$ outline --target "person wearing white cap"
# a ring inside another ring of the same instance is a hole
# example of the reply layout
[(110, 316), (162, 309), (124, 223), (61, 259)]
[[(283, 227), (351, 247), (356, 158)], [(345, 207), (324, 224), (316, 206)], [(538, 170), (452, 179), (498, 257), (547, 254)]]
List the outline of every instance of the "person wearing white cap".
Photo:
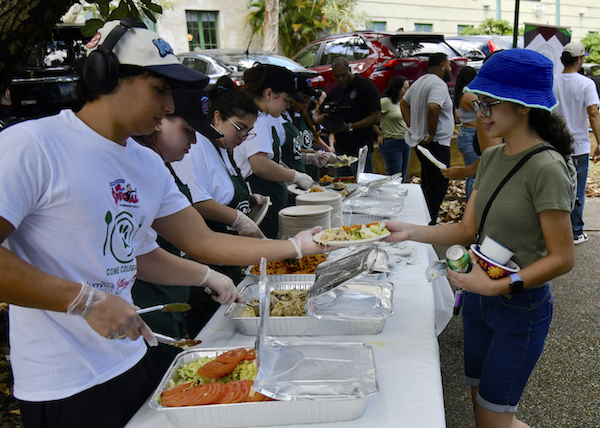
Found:
[(23, 427), (58, 427), (115, 428), (124, 426), (156, 386), (157, 378), (147, 357), (143, 336), (150, 345), (156, 345), (156, 337), (136, 312), (131, 299), (131, 288), (136, 278), (166, 285), (208, 286), (222, 304), (241, 299), (232, 282), (223, 275), (217, 275), (202, 264), (173, 255), (157, 246), (152, 229), (192, 258), (206, 263), (253, 264), (262, 256), (273, 261), (322, 251), (312, 240), (312, 232), (305, 231), (288, 241), (267, 241), (212, 232), (179, 189), (160, 156), (130, 139), (132, 135), (150, 134), (174, 108), (171, 92), (173, 87), (202, 88), (208, 83), (208, 77), (180, 64), (168, 43), (137, 20), (126, 19), (106, 23), (86, 46), (88, 51), (78, 92), (84, 104), (80, 111), (63, 110), (57, 115), (13, 125), (0, 134), (0, 242), (8, 241), (10, 250), (0, 246), (0, 300), (10, 304), (11, 363), (14, 377), (14, 396), (19, 400)]
[[(572, 229), (575, 244), (586, 242), (589, 238), (587, 234), (583, 232), (583, 213), (585, 198), (585, 193), (591, 147), (589, 132), (588, 119), (597, 142), (600, 142), (600, 116), (599, 109), (600, 101), (595, 84), (591, 79), (579, 73), (587, 53), (583, 44), (578, 42), (571, 42), (564, 46), (561, 58), (564, 68), (563, 72), (555, 76), (553, 90), (556, 98), (559, 102), (555, 112), (562, 117), (574, 139), (574, 148), (573, 159), (577, 172), (577, 197), (578, 201), (571, 214)], [(600, 155), (600, 145), (595, 147), (594, 162), (597, 162)]]

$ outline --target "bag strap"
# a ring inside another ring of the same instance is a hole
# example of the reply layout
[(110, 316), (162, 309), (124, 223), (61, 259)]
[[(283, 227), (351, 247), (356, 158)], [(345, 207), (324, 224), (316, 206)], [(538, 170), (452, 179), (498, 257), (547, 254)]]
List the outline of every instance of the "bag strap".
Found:
[(552, 150), (561, 153), (553, 147), (543, 146), (529, 153), (522, 158), (511, 170), (504, 178), (492, 195), (488, 201), (486, 206), (483, 212), (481, 220), (477, 231), (474, 237), (474, 242), (476, 245), (479, 241), (485, 222), (488, 213), (490, 209), (492, 203), (500, 191), (503, 187), (509, 180), (531, 157), (538, 153), (548, 150)]

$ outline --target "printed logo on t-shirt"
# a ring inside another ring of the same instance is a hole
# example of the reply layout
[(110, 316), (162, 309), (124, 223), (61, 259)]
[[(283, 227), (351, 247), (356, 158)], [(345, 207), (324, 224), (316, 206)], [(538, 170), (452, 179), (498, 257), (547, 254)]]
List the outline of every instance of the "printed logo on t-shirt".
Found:
[(349, 93), (349, 98), (353, 100), (356, 98), (357, 94), (356, 90), (352, 90), (350, 94)]
[(123, 264), (129, 263), (134, 260), (134, 252), (135, 248), (133, 244), (133, 238), (144, 222), (145, 216), (141, 216), (137, 230), (133, 221), (133, 216), (130, 212), (122, 211), (113, 217), (112, 211), (107, 211), (105, 215), (106, 229), (103, 251), (103, 256), (108, 253), (112, 254), (116, 261)]
[(125, 184), (125, 179), (118, 179), (110, 183), (113, 198), (116, 205), (119, 206), (131, 207), (138, 206), (137, 204), (139, 201), (137, 193), (137, 189), (134, 189), (130, 183)]
[(236, 208), (236, 210), (238, 210), (245, 214), (248, 214), (250, 211), (250, 205), (248, 200), (244, 200), (239, 202)]

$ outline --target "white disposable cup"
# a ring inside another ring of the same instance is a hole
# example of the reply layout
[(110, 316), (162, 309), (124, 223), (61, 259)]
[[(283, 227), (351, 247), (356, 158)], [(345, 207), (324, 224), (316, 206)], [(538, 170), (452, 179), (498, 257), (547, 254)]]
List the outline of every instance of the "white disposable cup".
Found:
[(512, 252), (502, 245), (488, 236), (485, 236), (484, 240), (480, 246), (480, 251), (483, 255), (501, 265), (505, 266), (514, 254), (513, 252)]

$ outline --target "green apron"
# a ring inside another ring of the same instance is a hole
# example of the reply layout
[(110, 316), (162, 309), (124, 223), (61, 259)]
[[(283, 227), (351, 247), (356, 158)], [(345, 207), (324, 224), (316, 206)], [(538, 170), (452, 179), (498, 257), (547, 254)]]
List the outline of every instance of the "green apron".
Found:
[[(277, 239), (278, 229), (278, 214), (280, 210), (288, 205), (288, 191), (284, 182), (278, 182), (265, 180), (252, 173), (251, 175), (246, 178), (251, 187), (252, 192), (270, 197), (272, 204), (268, 211), (266, 216), (260, 226), (261, 229), (267, 238)], [(281, 152), (280, 141), (274, 126), (272, 127), (273, 149), (274, 156), (272, 160), (277, 163), (281, 164)]]
[[(310, 151), (314, 151), (314, 135), (311, 129), (302, 115), (298, 116), (295, 116), (293, 120), (296, 127), (298, 128), (302, 135), (302, 144), (301, 149)], [(316, 165), (310, 164), (305, 164), (305, 172), (311, 176), (315, 181), (319, 181), (319, 169)]]
[[(295, 126), (293, 122), (288, 121), (288, 117), (284, 115), (284, 119), (283, 126), (285, 130), (286, 140), (282, 148), (282, 162), (290, 168), (300, 172), (305, 173), (305, 165), (301, 157), (301, 153), (303, 136), (299, 129)], [(295, 205), (295, 199), (296, 195), (292, 193), (288, 193), (288, 205), (290, 206)]]
[[(227, 206), (234, 209), (239, 210), (246, 214), (250, 213), (250, 194), (246, 183), (230, 152), (228, 152), (228, 156), (231, 163), (234, 168), (237, 175), (230, 174), (226, 165), (225, 159), (223, 159), (223, 168), (228, 171), (232, 183), (234, 188), (234, 194), (232, 199)], [(242, 278), (240, 266), (215, 266), (211, 265), (211, 268), (225, 274), (233, 280), (235, 284), (239, 284)], [(207, 225), (214, 231), (233, 234), (237, 234), (234, 228), (226, 224), (216, 221), (206, 220)], [(210, 140), (220, 157), (222, 155), (218, 143), (214, 140)]]
[[(190, 295), (190, 286), (163, 286), (136, 279), (132, 291), (132, 297), (135, 304), (142, 308), (168, 303), (178, 302), (187, 303)], [(143, 319), (153, 331), (173, 337), (184, 337), (186, 312), (157, 312), (149, 314), (142, 315)], [(149, 348), (149, 355), (154, 365), (161, 373), (165, 372), (175, 355), (181, 350), (169, 345), (160, 344), (154, 348)], [(175, 255), (186, 258), (188, 257), (173, 245), (158, 235), (157, 242), (160, 247)], [(165, 164), (175, 179), (180, 191), (191, 201), (191, 195), (187, 186), (180, 181), (168, 163)]]

